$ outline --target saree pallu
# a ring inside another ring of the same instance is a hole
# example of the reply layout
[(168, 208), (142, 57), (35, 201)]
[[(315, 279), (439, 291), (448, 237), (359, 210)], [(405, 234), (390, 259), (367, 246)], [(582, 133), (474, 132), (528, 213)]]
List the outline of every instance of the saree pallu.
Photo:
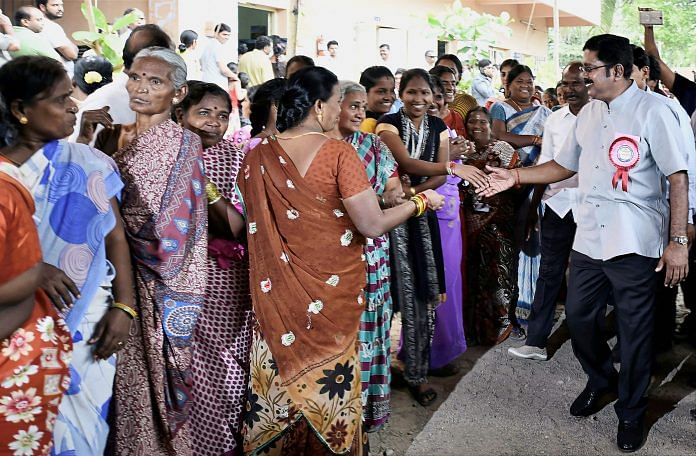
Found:
[[(409, 385), (425, 384), (430, 363), (431, 342), (435, 325), (435, 308), (438, 304), (440, 295), (445, 292), (445, 282), (444, 265), (438, 218), (434, 212), (429, 211), (421, 217), (413, 217), (395, 228), (390, 233), (392, 276), (391, 290), (395, 308), (401, 312), (402, 324), (402, 345), (399, 354), (405, 365), (404, 378)], [(403, 111), (382, 117), (376, 132), (389, 131), (398, 135), (413, 158), (436, 163), (441, 140), (448, 140), (447, 128), (441, 119), (429, 115), (423, 120), (421, 129), (417, 132)], [(409, 175), (413, 187), (427, 181), (426, 177), (413, 175)]]
[(32, 183), (31, 188), (36, 204), (35, 218), (45, 262), (63, 271), (78, 287), (81, 293), (65, 316), (73, 340), (73, 356), (70, 368), (72, 382), (62, 401), (54, 432), (54, 451), (55, 455), (70, 454), (103, 454), (109, 430), (106, 415), (112, 395), (112, 386), (115, 373), (116, 355), (106, 360), (95, 360), (94, 355), (95, 346), (87, 343), (112, 301), (110, 292), (103, 293), (103, 286), (110, 290), (112, 274), (108, 274), (111, 267), (106, 257), (106, 237), (117, 224), (110, 202), (111, 198), (118, 197), (123, 186), (114, 161), (102, 153), (86, 145), (53, 140), (48, 143), (19, 168), (26, 180)]
[(188, 454), (192, 452), (189, 419), (192, 380), (191, 365), (192, 335), (204, 300), (207, 277), (207, 201), (204, 191), (204, 171), (201, 142), (198, 136), (181, 128), (171, 121), (166, 121), (147, 130), (113, 156), (126, 183), (123, 195), (122, 214), (133, 259), (139, 316), (132, 324), (130, 341), (119, 354), (120, 366), (116, 375), (112, 411), (114, 419), (107, 451), (116, 454)]
[[(241, 426), (245, 400), (251, 341), (252, 320), (251, 303), (249, 292), (249, 268), (244, 246), (234, 241), (210, 238), (208, 249), (208, 282), (206, 290), (206, 301), (198, 320), (194, 334), (195, 349), (193, 353), (193, 402), (191, 414), (193, 442), (196, 454), (216, 456), (238, 452), (241, 445)], [(238, 206), (234, 185), (243, 157), (242, 151), (231, 141), (225, 140), (203, 151), (207, 178), (216, 185), (221, 194)]]
[[(47, 455), (51, 453), (53, 429), (59, 404), (64, 393), (70, 384), (69, 369), (72, 345), (69, 330), (43, 291), (37, 289), (33, 309), (28, 319), (9, 336), (0, 342), (0, 454), (30, 455)], [(32, 219), (34, 204), (29, 192), (18, 179), (22, 179), (13, 166), (0, 159), (0, 284), (4, 284), (26, 272), (41, 262), (41, 252), (35, 225)]]
[[(472, 187), (468, 187), (463, 202), (467, 232), (467, 247), (468, 297), (465, 308), (465, 317), (466, 337), (474, 344), (492, 345), (497, 343), (501, 326), (514, 308), (519, 293), (517, 282), (518, 255), (514, 242), (514, 204), (515, 194), (510, 190), (489, 198), (479, 198)], [(517, 154), (509, 144), (498, 140), (485, 149), (470, 157), (467, 163), (482, 170), (487, 165), (499, 167), (512, 168), (519, 166)]]
[[(360, 316), (364, 310), (365, 265), (362, 260), (364, 239), (352, 224), (339, 197), (319, 193), (297, 170), (289, 157), (272, 136), (247, 153), (237, 184), (245, 206), (250, 260), (250, 285), (254, 312), (259, 324), (255, 330), (251, 353), (251, 374), (244, 431), (245, 453), (257, 454), (265, 452), (291, 454), (299, 453), (309, 440), (321, 441), (325, 453), (341, 454), (362, 451), (353, 443), (361, 434), (360, 367), (357, 349), (357, 339)], [(364, 169), (353, 148), (341, 141), (327, 140), (311, 164), (318, 169), (329, 171), (330, 163), (316, 163), (323, 151), (337, 161), (334, 168), (339, 190), (342, 180), (359, 182), (340, 196), (346, 198), (368, 187)], [(293, 429), (305, 423), (313, 430), (300, 441), (293, 441)]]
[[(392, 310), (391, 285), (389, 255), (389, 238), (386, 234), (374, 239), (367, 239), (364, 249), (367, 265), (367, 284), (365, 291), (367, 306), (361, 317), (359, 333), (363, 418), (365, 432), (378, 432), (390, 417), (390, 381), (391, 377), (390, 360), (390, 333)], [(364, 166), (371, 185), (377, 195), (382, 195), (385, 191), (388, 179), (395, 173), (397, 165), (390, 151), (376, 135), (357, 132), (344, 139), (355, 148)]]
[(463, 247), (460, 214), (460, 199), (458, 185), (462, 180), (455, 176), (448, 176), (445, 184), (438, 188), (437, 192), (445, 197), (445, 203), (443, 208), (437, 212), (442, 248), (445, 274), (446, 300), (436, 308), (435, 328), (431, 346), (430, 369), (442, 368), (467, 350), (464, 330), (463, 311), (462, 270), (461, 265), (464, 252)]
[[(515, 324), (526, 324), (534, 297), (540, 262), (540, 230), (535, 230), (527, 241), (526, 238), (526, 224), (534, 186), (527, 186), (516, 196), (515, 232), (515, 248), (519, 249), (518, 274), (518, 284), (519, 294), (514, 314), (510, 316)], [(518, 112), (511, 106), (505, 102), (500, 102), (495, 104), (502, 107), (506, 117), (506, 127), (508, 132), (519, 135), (534, 135), (543, 136), (543, 130), (546, 119), (552, 112), (544, 106), (534, 106)], [(541, 148), (537, 146), (528, 146), (517, 149), (522, 167), (532, 166), (537, 163)], [(535, 209), (541, 212), (541, 206)]]

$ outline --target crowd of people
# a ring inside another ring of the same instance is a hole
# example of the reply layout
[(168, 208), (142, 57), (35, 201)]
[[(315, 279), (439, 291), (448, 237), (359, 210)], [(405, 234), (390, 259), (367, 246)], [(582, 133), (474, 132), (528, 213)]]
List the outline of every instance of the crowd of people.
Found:
[[(62, 16), (62, 2), (50, 0), (17, 10), (15, 36), (0, 16), (10, 54), (0, 69), (0, 340), (0, 454), (368, 454), (370, 436), (389, 421), (391, 376), (399, 375), (418, 404), (426, 407), (438, 397), (427, 378), (457, 374), (456, 359), (471, 345), (493, 346), (511, 338), (517, 341), (508, 353), (529, 360), (545, 360), (558, 297), (566, 287), (565, 312), (574, 351), (589, 381), (569, 410), (573, 416), (589, 416), (599, 411), (607, 395), (617, 395), (618, 448), (629, 453), (642, 447), (652, 362), (656, 353), (672, 347), (678, 285), (691, 312), (678, 331), (696, 344), (693, 248), (696, 193), (694, 140), (696, 83), (676, 74), (661, 60), (650, 27), (646, 27), (645, 50), (616, 35), (595, 35), (577, 52), (583, 59), (566, 63), (556, 88), (538, 89), (532, 69), (514, 60), (478, 62), (471, 94), (457, 90), (465, 69), (457, 55), (426, 52), (424, 68), (390, 69), (389, 44), (380, 45), (382, 64), (364, 69), (358, 81), (340, 80), (332, 70), (339, 43), (317, 44), (317, 55), (282, 59), (279, 41), (262, 35), (237, 63), (228, 62), (222, 49), (232, 29), (221, 22), (199, 55), (197, 32), (183, 31), (178, 45), (156, 24), (136, 24), (124, 32), (123, 73), (99, 55), (79, 58), (70, 40), (44, 42), (45, 53), (30, 53), (21, 33), (35, 33)], [(614, 354), (605, 341), (607, 330), (619, 334)], [(392, 345), (395, 314), (401, 321), (398, 347)], [(615, 329), (606, 324), (607, 305), (614, 308)], [(493, 88), (499, 70), (502, 91)]]

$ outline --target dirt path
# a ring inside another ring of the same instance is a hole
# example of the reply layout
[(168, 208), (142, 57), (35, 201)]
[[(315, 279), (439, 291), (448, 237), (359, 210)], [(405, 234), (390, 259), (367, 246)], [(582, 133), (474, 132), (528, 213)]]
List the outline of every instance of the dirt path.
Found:
[[(513, 359), (506, 353), (511, 341), (490, 349), (474, 346), (456, 362), (463, 369), (458, 376), (444, 379), (432, 379), (431, 384), (439, 393), (438, 401), (426, 409), (414, 402), (405, 389), (395, 388), (393, 394), (393, 416), (391, 421), (380, 433), (370, 435), (371, 455), (516, 455), (539, 454), (562, 455), (591, 455), (620, 454), (615, 445), (616, 417), (612, 406), (608, 406), (595, 416), (585, 419), (574, 418), (568, 414), (568, 406), (585, 385), (586, 378), (572, 352), (566, 332), (562, 329), (554, 334), (550, 347), (558, 348), (549, 361), (541, 363)], [(696, 455), (696, 423), (689, 420), (689, 409), (696, 407), (696, 355), (691, 346), (682, 344), (658, 360), (656, 374), (650, 394), (649, 420), (651, 427), (646, 446), (637, 454), (656, 455)]]

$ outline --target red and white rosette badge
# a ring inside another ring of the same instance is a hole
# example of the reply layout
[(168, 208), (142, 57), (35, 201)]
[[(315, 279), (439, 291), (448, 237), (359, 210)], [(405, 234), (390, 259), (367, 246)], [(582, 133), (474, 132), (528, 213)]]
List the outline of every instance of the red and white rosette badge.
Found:
[(639, 148), (639, 137), (623, 134), (617, 134), (609, 150), (609, 159), (613, 166), (617, 169), (612, 179), (612, 188), (616, 188), (620, 179), (623, 192), (628, 192), (629, 176), (629, 171), (637, 165), (640, 159)]

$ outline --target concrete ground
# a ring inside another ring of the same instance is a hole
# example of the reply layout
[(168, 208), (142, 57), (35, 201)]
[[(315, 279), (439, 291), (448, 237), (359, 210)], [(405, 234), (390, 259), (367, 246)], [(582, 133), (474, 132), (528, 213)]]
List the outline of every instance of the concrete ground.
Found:
[[(458, 376), (443, 379), (431, 378), (431, 384), (439, 394), (438, 401), (426, 408), (419, 406), (404, 388), (394, 387), (392, 401), (393, 415), (389, 424), (379, 433), (370, 435), (371, 455), (592, 455), (619, 454), (615, 442), (617, 420), (612, 406), (608, 405), (595, 416), (580, 419), (569, 416), (568, 407), (585, 385), (586, 378), (570, 347), (567, 332), (562, 325), (554, 334), (550, 342), (551, 359), (545, 363), (513, 359), (506, 352), (512, 340), (493, 348), (473, 347), (455, 362), (462, 369)], [(637, 455), (696, 455), (696, 423), (689, 419), (689, 409), (696, 407), (696, 355), (691, 345), (681, 344), (659, 359), (651, 388), (648, 415), (650, 430), (646, 444)]]

